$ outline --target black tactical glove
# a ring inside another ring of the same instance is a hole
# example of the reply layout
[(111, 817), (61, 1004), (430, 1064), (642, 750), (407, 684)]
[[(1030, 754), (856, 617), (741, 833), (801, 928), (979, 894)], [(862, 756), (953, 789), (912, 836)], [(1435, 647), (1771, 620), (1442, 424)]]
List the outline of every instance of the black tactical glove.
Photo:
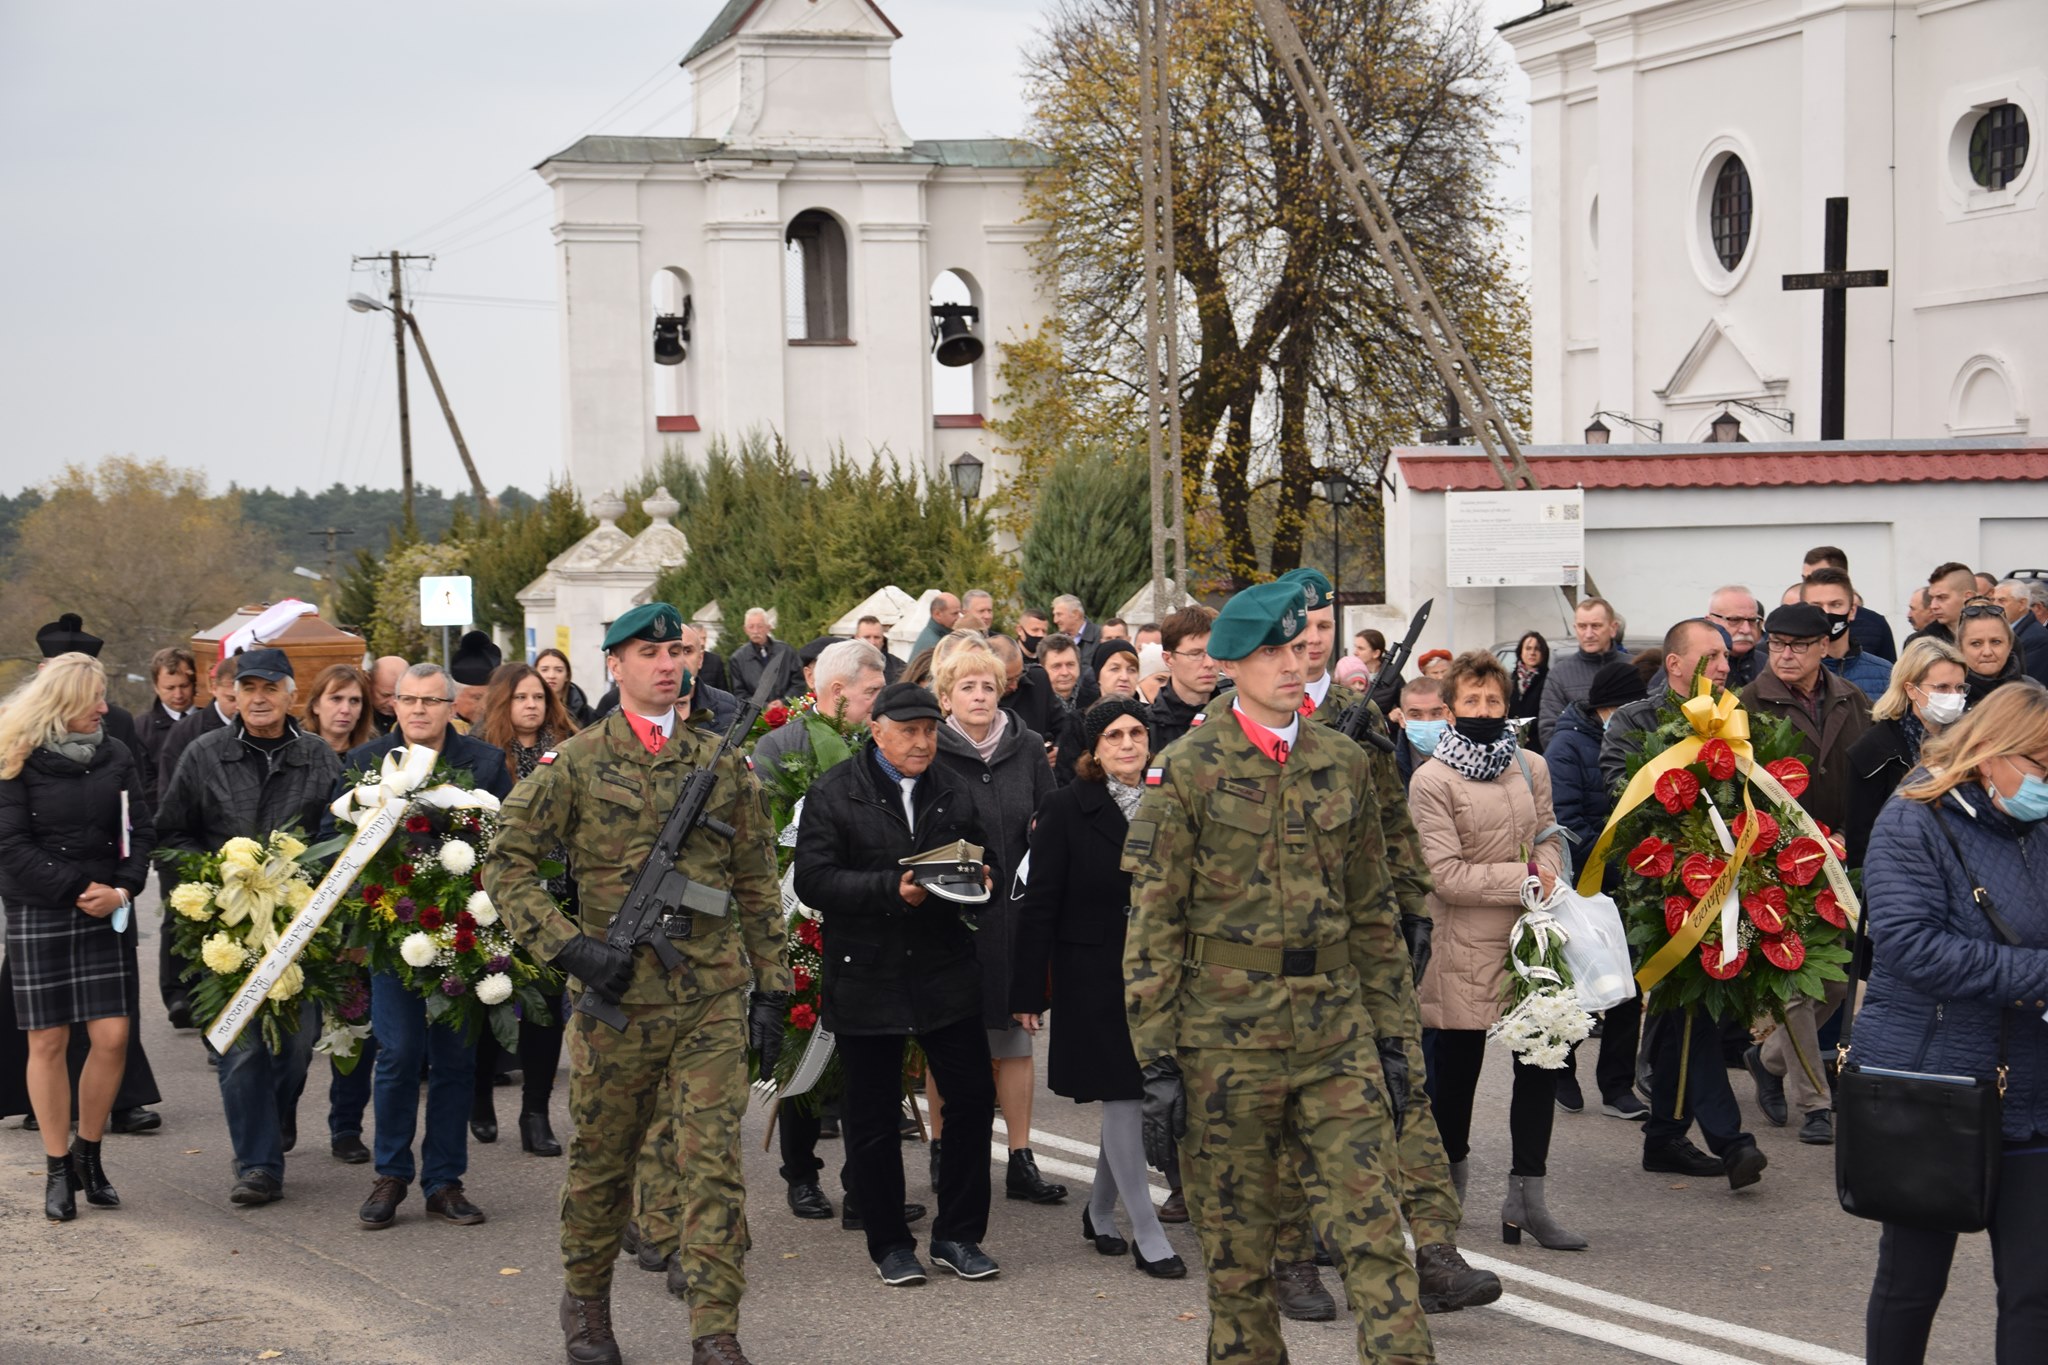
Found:
[(1396, 1134), (1400, 1133), (1411, 1096), (1411, 1076), (1404, 1039), (1394, 1038), (1378, 1038), (1376, 1045), (1385, 1083), (1386, 1094)]
[(1169, 1056), (1163, 1056), (1146, 1065), (1142, 1071), (1141, 1127), (1143, 1144), (1148, 1164), (1162, 1169), (1171, 1165), (1177, 1141), (1187, 1130), (1187, 1109), (1184, 1083), (1177, 1061)]
[(1403, 913), (1400, 917), (1400, 926), (1411, 960), (1414, 984), (1419, 987), (1432, 954), (1433, 921), (1430, 917)]
[(634, 968), (632, 952), (591, 935), (579, 935), (551, 960), (551, 965), (576, 979), (604, 1000), (617, 1003), (631, 982)]
[(760, 1056), (759, 1075), (762, 1080), (773, 1080), (781, 1054), (789, 1005), (789, 995), (784, 992), (755, 992), (752, 997), (749, 1020), (749, 1046)]

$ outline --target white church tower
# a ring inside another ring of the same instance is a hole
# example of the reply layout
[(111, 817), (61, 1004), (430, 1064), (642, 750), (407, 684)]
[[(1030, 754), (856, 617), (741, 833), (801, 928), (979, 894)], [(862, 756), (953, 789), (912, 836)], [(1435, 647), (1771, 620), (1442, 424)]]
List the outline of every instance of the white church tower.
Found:
[[(586, 137), (537, 167), (555, 192), (566, 381), (565, 452), (569, 474), (582, 489), (629, 487), (670, 442), (697, 456), (715, 434), (735, 440), (753, 429), (780, 435), (798, 458), (822, 468), (839, 446), (856, 459), (885, 450), (907, 467), (944, 479), (955, 461), (972, 454), (998, 483), (1005, 473), (985, 439), (999, 344), (1028, 335), (1051, 311), (1030, 255), (1041, 226), (1025, 221), (1024, 179), (1044, 156), (1028, 145), (1000, 140), (912, 141), (892, 105), (891, 50), (899, 31), (871, 0), (730, 0), (685, 57), (695, 109), (690, 137)], [(971, 305), (982, 357), (935, 385), (932, 351), (933, 304)]]
[[(1939, 440), (2040, 435), (2048, 409), (2048, 170), (2032, 141), (2048, 129), (2048, 4), (2041, 0), (1543, 0), (1543, 8), (1500, 29), (1531, 81), (1531, 239), (1535, 442), (1579, 442), (1596, 411), (1661, 425), (1665, 442), (1703, 442), (1724, 409), (1741, 421), (1744, 440), (1811, 440), (1822, 437), (1822, 295), (1784, 289), (1784, 276), (1822, 271), (1828, 199), (1848, 199), (1847, 270), (1889, 272), (1887, 286), (1846, 289), (1845, 438)], [(1606, 417), (1614, 442), (1649, 440), (1642, 430)], [(1791, 415), (1790, 431), (1756, 409)]]

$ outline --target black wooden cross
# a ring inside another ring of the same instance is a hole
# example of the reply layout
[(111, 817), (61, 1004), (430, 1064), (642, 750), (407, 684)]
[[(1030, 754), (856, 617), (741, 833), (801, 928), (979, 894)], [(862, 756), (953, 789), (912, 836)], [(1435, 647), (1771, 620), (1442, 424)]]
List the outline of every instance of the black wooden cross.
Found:
[(1424, 430), (1420, 435), (1422, 443), (1431, 444), (1456, 445), (1464, 442), (1474, 435), (1474, 429), (1463, 421), (1462, 406), (1455, 391), (1446, 386), (1445, 393), (1446, 425), (1441, 428)]
[(1821, 404), (1821, 440), (1841, 440), (1844, 436), (1846, 349), (1846, 291), (1851, 288), (1888, 286), (1888, 271), (1846, 269), (1849, 204), (1847, 197), (1827, 198), (1823, 272), (1783, 275), (1783, 290), (1823, 290)]

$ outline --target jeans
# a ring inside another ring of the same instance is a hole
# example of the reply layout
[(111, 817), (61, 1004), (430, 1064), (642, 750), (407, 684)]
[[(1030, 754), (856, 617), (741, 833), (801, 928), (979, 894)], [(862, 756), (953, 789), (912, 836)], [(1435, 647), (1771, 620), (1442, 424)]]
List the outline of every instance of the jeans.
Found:
[[(1644, 1126), (1645, 1149), (1683, 1138), (1695, 1119), (1711, 1152), (1725, 1157), (1731, 1148), (1754, 1139), (1742, 1130), (1741, 1110), (1728, 1080), (1718, 1025), (1704, 1015), (1693, 1014), (1688, 1048), (1685, 1011), (1649, 1014), (1644, 1024), (1651, 1067), (1651, 1114)], [(1682, 1105), (1678, 1092), (1681, 1052), (1685, 1052), (1686, 1090)]]
[(274, 1055), (263, 1040), (261, 1025), (253, 1022), (221, 1058), (216, 1071), (238, 1176), (260, 1171), (281, 1182), (284, 1171), (282, 1125), (287, 1117), (295, 1118), (297, 1105), (306, 1083), (312, 1050), (320, 1032), (318, 1008), (308, 1000), (302, 1009), (297, 1029), (280, 1035), (281, 1050)]
[(418, 1125), (420, 1068), (423, 1058), (429, 1065), (421, 1186), (428, 1196), (462, 1180), (467, 1164), (467, 1122), (472, 1096), (476, 1049), (446, 1024), (427, 1024), (424, 1000), (410, 991), (392, 974), (378, 973), (372, 976), (371, 1003), (372, 1027), (380, 1042), (374, 1073), (375, 1136), (374, 1153), (376, 1174), (411, 1182), (415, 1177), (413, 1138)]
[[(916, 1242), (903, 1218), (904, 1178), (898, 1125), (903, 1103), (903, 1036), (839, 1036), (838, 1047), (845, 1071), (845, 1089), (840, 1104), (851, 1192), (861, 1209), (869, 1257), (878, 1263), (893, 1250), (915, 1248)], [(949, 1146), (942, 1161), (931, 1233), (932, 1239), (978, 1243), (985, 1236), (990, 1202), (990, 1149), (995, 1093), (986, 1034), (977, 1015), (916, 1035), (943, 1098), (943, 1130)]]
[(363, 1127), (363, 1116), (371, 1101), (379, 1044), (375, 1036), (363, 1038), (354, 1068), (346, 1076), (330, 1063), (329, 1105), (328, 1126), (331, 1141), (346, 1137), (360, 1137)]
[[(1988, 1232), (1996, 1290), (1996, 1365), (2023, 1365), (2043, 1359), (2043, 1342), (2048, 1339), (2048, 1215), (2048, 1154), (2005, 1155)], [(1916, 1365), (1925, 1359), (1932, 1324), (1946, 1289), (1957, 1234), (1910, 1229), (1886, 1223), (1880, 1239), (1877, 1268), (1866, 1313), (1866, 1346), (1868, 1365)]]

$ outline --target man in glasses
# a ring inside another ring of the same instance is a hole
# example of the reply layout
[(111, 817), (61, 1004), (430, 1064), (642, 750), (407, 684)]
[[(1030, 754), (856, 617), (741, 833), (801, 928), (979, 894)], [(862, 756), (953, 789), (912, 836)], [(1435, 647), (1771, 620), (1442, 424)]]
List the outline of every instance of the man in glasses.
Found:
[(1716, 590), (1710, 599), (1706, 619), (1721, 627), (1728, 637), (1728, 687), (1739, 689), (1754, 681), (1761, 671), (1764, 659), (1761, 637), (1763, 622), (1759, 601), (1750, 589), (1739, 585), (1729, 585)]
[(1207, 652), (1215, 611), (1200, 605), (1191, 605), (1172, 612), (1161, 624), (1161, 639), (1168, 679), (1152, 700), (1148, 722), (1151, 752), (1156, 755), (1200, 722), (1199, 717), (1217, 690), (1218, 664)]

